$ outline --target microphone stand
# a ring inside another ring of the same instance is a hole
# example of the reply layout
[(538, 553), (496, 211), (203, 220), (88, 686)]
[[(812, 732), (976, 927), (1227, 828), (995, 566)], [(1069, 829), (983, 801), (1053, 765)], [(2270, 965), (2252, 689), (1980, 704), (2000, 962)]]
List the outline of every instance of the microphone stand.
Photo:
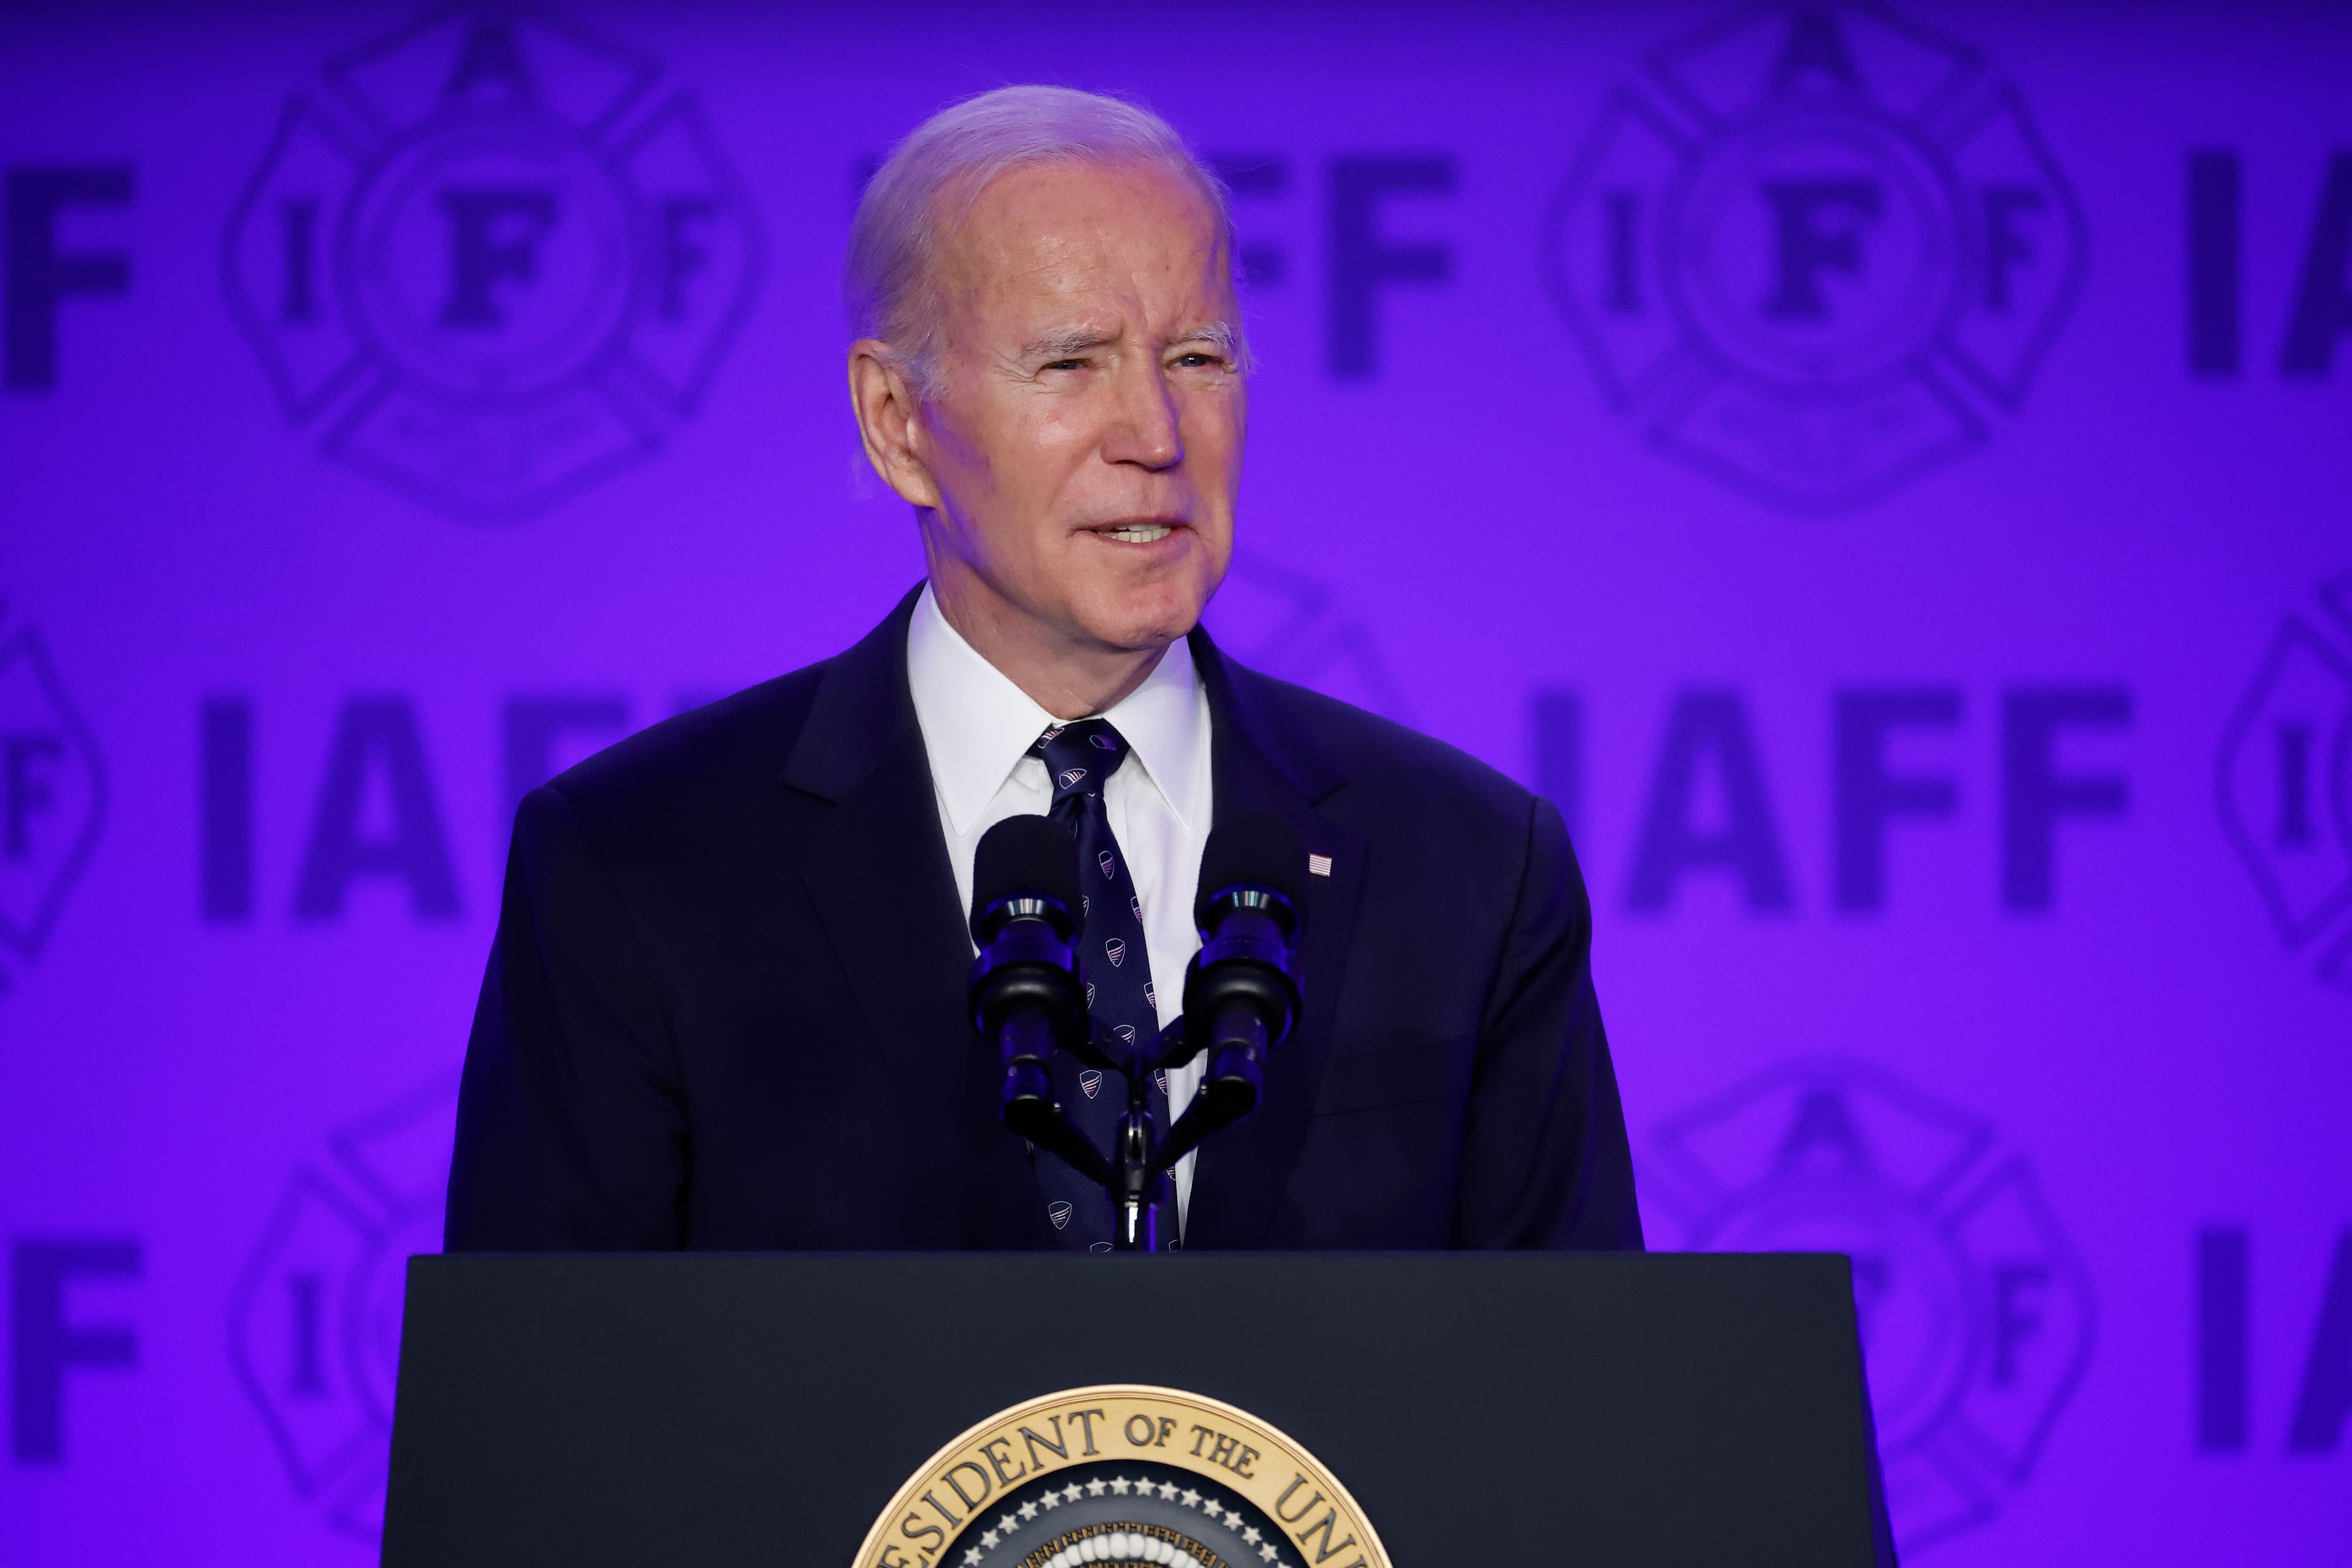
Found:
[(1245, 1006), (1222, 1007), (1208, 1045), (1212, 1068), (1184, 1111), (1162, 1139), (1148, 1100), (1151, 1074), (1191, 1060), (1200, 1050), (1188, 1045), (1183, 1018), (1169, 1025), (1150, 1049), (1123, 1046), (1099, 1027), (1087, 1041), (1068, 1047), (1083, 1063), (1124, 1078), (1128, 1104), (1117, 1127), (1113, 1154), (1107, 1159), (1048, 1095), (1007, 1093), (1002, 1117), (1008, 1129), (1056, 1156), (1104, 1189), (1114, 1205), (1114, 1251), (1159, 1251), (1162, 1245), (1157, 1227), (1157, 1207), (1174, 1165), (1210, 1136), (1254, 1111), (1261, 1097), (1266, 1039), (1263, 1020)]

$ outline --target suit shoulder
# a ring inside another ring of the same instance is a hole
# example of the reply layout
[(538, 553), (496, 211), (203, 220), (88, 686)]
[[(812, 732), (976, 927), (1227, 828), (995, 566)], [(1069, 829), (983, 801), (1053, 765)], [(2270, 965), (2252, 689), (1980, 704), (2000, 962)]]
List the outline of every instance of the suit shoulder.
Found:
[(727, 795), (745, 787), (772, 786), (782, 773), (829, 660), (771, 679), (653, 724), (597, 752), (555, 777), (551, 785), (577, 810), (589, 816), (631, 816), (643, 807), (675, 805)]
[(1398, 797), (1417, 808), (1442, 808), (1457, 820), (1465, 815), (1488, 821), (1507, 832), (1523, 836), (1536, 797), (1531, 791), (1489, 764), (1451, 744), (1338, 699), (1252, 671), (1248, 675), (1293, 724), (1328, 753), (1348, 779), (1349, 787)]
[(1330, 697), (1252, 674), (1263, 689), (1252, 694), (1266, 717), (1320, 751), (1339, 776), (1339, 786), (1318, 809), (1360, 835), (1377, 862), (1389, 869), (1382, 880), (1390, 889), (1412, 889), (1423, 910), (1444, 909), (1466, 929), (1502, 932), (1531, 908), (1571, 910), (1570, 921), (1589, 921), (1589, 896), (1572, 843), (1559, 812), (1522, 784), (1458, 748)]

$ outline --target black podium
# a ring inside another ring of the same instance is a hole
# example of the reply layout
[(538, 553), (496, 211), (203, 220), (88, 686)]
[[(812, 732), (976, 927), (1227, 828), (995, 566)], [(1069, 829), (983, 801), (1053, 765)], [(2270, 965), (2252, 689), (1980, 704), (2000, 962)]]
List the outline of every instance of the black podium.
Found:
[(1507, 1563), (1863, 1566), (1885, 1560), (1847, 1261), (1838, 1256), (1178, 1255), (1097, 1258), (1046, 1255), (422, 1257), (410, 1265), (383, 1553), (389, 1568), (540, 1564), (785, 1564), (813, 1568), (1075, 1563), (1093, 1532), (1103, 1561), (1235, 1562), (1235, 1568), (1381, 1568)]

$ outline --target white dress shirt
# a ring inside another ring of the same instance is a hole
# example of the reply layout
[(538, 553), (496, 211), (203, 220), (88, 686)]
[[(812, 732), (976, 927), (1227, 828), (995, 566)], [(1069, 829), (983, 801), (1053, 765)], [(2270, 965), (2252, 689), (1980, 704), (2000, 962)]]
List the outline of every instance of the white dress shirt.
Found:
[[(1206, 697), (1184, 641), (1174, 642), (1142, 685), (1103, 715), (1129, 742), (1130, 755), (1104, 785), (1108, 822), (1126, 857), (1140, 904), (1160, 1022), (1163, 1028), (1181, 1013), (1182, 974), (1200, 944), (1191, 914), (1212, 814), (1211, 727)], [(927, 584), (909, 623), (908, 665), (913, 700), (929, 757), (938, 807), (962, 909), (971, 909), (975, 847), (987, 828), (1016, 814), (1045, 815), (1053, 800), (1045, 763), (1028, 750), (1056, 720), (978, 653), (948, 622)], [(1201, 1080), (1205, 1066), (1199, 1058), (1169, 1073), (1171, 1115), (1181, 1114)], [(1175, 1170), (1180, 1235), (1189, 1203), (1195, 1157), (1188, 1154)]]

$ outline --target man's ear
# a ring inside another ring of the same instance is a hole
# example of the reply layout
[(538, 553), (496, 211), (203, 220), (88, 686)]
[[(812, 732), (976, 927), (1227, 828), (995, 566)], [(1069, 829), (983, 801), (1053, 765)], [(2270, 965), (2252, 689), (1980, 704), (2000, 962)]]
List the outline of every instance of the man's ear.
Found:
[(903, 369), (887, 344), (874, 339), (861, 339), (850, 346), (847, 367), (849, 388), (865, 452), (877, 473), (903, 499), (919, 509), (936, 509), (940, 502), (937, 484), (923, 454), (926, 445), (919, 400)]

